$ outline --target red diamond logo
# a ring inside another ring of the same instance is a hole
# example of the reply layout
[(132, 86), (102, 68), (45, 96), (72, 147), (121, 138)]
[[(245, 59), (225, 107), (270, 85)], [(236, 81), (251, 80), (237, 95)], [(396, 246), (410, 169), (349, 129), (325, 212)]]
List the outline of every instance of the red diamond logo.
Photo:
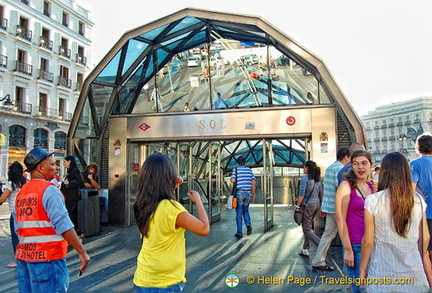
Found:
[(148, 124), (144, 123), (142, 123), (138, 128), (142, 130), (143, 131), (145, 131), (149, 129), (150, 127)]

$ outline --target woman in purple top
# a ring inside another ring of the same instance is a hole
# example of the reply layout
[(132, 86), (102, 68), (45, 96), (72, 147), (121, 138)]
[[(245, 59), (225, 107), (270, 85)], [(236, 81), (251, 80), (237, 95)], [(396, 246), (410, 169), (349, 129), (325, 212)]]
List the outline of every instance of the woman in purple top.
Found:
[(336, 217), (339, 234), (343, 245), (343, 260), (349, 277), (353, 279), (352, 288), (353, 292), (362, 292), (359, 279), (355, 280), (355, 278), (359, 278), (360, 274), (360, 267), (361, 245), (365, 229), (364, 218), (364, 208), (365, 198), (370, 194), (376, 192), (370, 180), (371, 172), (373, 167), (372, 158), (369, 152), (364, 150), (356, 150), (351, 157), (351, 169), (346, 174), (346, 179), (338, 187), (335, 200)]

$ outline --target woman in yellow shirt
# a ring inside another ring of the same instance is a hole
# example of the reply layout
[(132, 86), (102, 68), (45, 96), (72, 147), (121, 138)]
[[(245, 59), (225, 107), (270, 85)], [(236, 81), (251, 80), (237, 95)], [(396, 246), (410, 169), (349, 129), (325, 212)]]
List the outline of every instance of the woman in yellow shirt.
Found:
[(133, 281), (137, 292), (153, 292), (154, 288), (159, 288), (158, 292), (182, 292), (186, 280), (185, 275), (186, 267), (185, 230), (204, 236), (209, 234), (210, 230), (208, 217), (198, 192), (191, 190), (187, 194), (196, 205), (198, 217), (191, 215), (175, 198), (175, 189), (182, 183), (182, 179), (178, 176), (173, 162), (166, 156), (160, 153), (155, 153), (148, 157), (141, 168), (137, 199), (133, 207), (137, 226), (143, 238), (143, 244), (137, 259), (137, 268), (135, 272)]

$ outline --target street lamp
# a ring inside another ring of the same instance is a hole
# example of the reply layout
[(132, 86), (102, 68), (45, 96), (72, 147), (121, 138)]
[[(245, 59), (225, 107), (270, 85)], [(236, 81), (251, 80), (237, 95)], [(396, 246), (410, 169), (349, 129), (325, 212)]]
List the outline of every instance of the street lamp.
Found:
[(13, 105), (13, 102), (11, 98), (10, 99), (10, 94), (7, 94), (2, 98), (0, 100), (1, 103), (2, 101), (6, 100), (4, 103), (4, 105), (11, 106), (9, 105)]
[(405, 154), (407, 153), (407, 149), (405, 149), (404, 144), (406, 143), (403, 143), (407, 140), (408, 136), (404, 133), (403, 134), (399, 134), (398, 136), (398, 140), (401, 141), (402, 141), (402, 145), (401, 152), (402, 153), (406, 156)]

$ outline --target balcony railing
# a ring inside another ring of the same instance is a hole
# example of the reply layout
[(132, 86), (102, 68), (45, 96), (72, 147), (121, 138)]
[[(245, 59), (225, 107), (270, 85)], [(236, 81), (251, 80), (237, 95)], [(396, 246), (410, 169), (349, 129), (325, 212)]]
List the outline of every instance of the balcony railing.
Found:
[(403, 124), (403, 122), (399, 121), (401, 122), (397, 122), (397, 126), (402, 126)]
[(414, 121), (414, 123), (419, 123), (422, 121), (418, 118), (417, 117)]
[(3, 55), (0, 54), (0, 66), (3, 67), (7, 68), (8, 58), (7, 56)]
[(32, 112), (32, 104), (27, 103), (23, 103), (15, 102), (14, 103), (10, 105), (6, 105), (2, 104), (0, 106), (1, 109), (9, 111), (21, 113), (26, 114), (31, 114)]
[(32, 75), (33, 66), (31, 64), (23, 63), (25, 62), (15, 61), (14, 67), (14, 71), (22, 72), (23, 73), (30, 75)]
[(81, 91), (82, 87), (82, 83), (78, 82), (75, 82), (74, 90), (77, 91)]
[(8, 19), (4, 18), (5, 17), (0, 17), (0, 28), (4, 30), (6, 30), (8, 25)]
[(403, 124), (407, 125), (411, 125), (411, 121), (405, 121), (405, 123)]
[(67, 78), (67, 77), (58, 76), (57, 79), (57, 85), (63, 86), (69, 88), (71, 88), (72, 84), (72, 80)]
[(32, 31), (27, 28), (23, 27), (19, 25), (17, 25), (16, 31), (16, 35), (20, 37), (29, 41), (33, 40), (32, 39)]
[(38, 79), (47, 80), (45, 81), (53, 82), (54, 78), (54, 77), (53, 73), (39, 69), (38, 75)]
[(40, 43), (39, 43), (41, 47), (51, 50), (52, 50), (53, 46), (53, 41), (49, 40), (49, 39), (42, 36), (40, 36)]
[(79, 54), (76, 54), (76, 62), (82, 64), (82, 65), (86, 65), (87, 61), (87, 58)]
[(21, 0), (19, 1), (27, 5), (29, 4), (29, 1), (27, 0)]
[(71, 57), (71, 50), (66, 47), (62, 46), (59, 46), (59, 55), (69, 58)]
[(33, 114), (37, 117), (41, 117), (55, 120), (68, 121), (70, 122), (72, 117), (72, 113), (67, 112), (63, 111), (60, 112), (58, 109), (48, 108), (44, 106), (38, 106), (37, 108), (36, 106), (35, 114)]

